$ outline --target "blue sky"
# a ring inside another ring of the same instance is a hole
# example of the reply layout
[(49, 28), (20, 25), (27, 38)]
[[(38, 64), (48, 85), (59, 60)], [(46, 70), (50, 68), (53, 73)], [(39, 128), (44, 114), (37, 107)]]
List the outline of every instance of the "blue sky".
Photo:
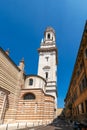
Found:
[(51, 26), (55, 29), (56, 33), (56, 42), (58, 50), (58, 80), (57, 84), (58, 88), (58, 107), (63, 107), (64, 105), (64, 99), (66, 95), (69, 85), (72, 73), (76, 58), (82, 35), (87, 17), (87, 0), (0, 0), (0, 45), (5, 51), (8, 47), (10, 50), (10, 56), (17, 65), (18, 65), (23, 56), (25, 60), (25, 70), (26, 74), (37, 74), (38, 64), (38, 54), (37, 50), (40, 46), (41, 39), (43, 38), (44, 32), (47, 26)]

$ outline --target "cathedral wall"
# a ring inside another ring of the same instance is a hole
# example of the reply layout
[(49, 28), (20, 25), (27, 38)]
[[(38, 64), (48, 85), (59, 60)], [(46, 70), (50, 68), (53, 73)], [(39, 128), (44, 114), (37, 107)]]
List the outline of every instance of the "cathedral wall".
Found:
[(7, 54), (6, 55), (4, 51), (0, 50), (0, 87), (10, 92), (10, 93), (7, 98), (6, 111), (5, 117), (4, 121), (7, 122), (9, 122), (15, 119), (16, 111), (17, 104), (17, 100), (19, 93), (20, 89), (18, 85), (19, 81), (18, 83), (19, 70), (18, 69), (10, 59)]
[[(45, 80), (38, 76), (31, 76), (27, 77), (25, 81), (25, 85), (24, 88), (27, 89), (38, 88), (42, 88), (42, 89), (45, 93), (45, 88), (46, 84)], [(30, 82), (31, 78), (33, 82), (31, 86), (30, 83)]]
[[(34, 122), (36, 119), (36, 123), (38, 121), (45, 121), (47, 120), (52, 121), (54, 116), (53, 113), (54, 115), (54, 97), (43, 94), (45, 93), (40, 89), (34, 89), (28, 90), (30, 89), (26, 90), (25, 89), (21, 91), (21, 95), (20, 95), (18, 107), (16, 119), (17, 121), (20, 120), (24, 120), (22, 121), (27, 120)], [(34, 94), (36, 98), (33, 100), (24, 100), (23, 97), (26, 93), (32, 93)]]
[(53, 98), (50, 96), (45, 96), (44, 109), (44, 119), (50, 119), (51, 120), (55, 118), (55, 105), (54, 98)]

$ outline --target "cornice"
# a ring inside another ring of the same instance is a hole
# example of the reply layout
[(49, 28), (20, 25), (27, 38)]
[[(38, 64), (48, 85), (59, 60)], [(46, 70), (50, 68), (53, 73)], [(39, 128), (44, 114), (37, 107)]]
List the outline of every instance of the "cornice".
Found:
[(38, 75), (30, 74), (31, 75), (26, 75), (26, 78), (32, 77), (36, 77), (40, 78), (46, 82), (44, 83), (47, 83), (45, 79), (42, 77)]
[(56, 45), (56, 43), (52, 41), (50, 42), (47, 40), (46, 40), (40, 45), (43, 46), (48, 46), (53, 45), (51, 46)]
[(58, 56), (58, 51), (56, 47), (50, 47), (48, 48), (38, 48), (38, 52), (40, 53), (41, 52), (50, 52), (55, 51), (56, 53), (56, 64), (58, 64), (58, 58), (57, 54)]
[(43, 51), (45, 52), (50, 51), (48, 52), (52, 51), (56, 51), (57, 53), (57, 48), (55, 47), (50, 47), (48, 48), (38, 48), (38, 52), (43, 52)]
[(0, 50), (4, 55), (12, 64), (19, 72), (20, 70), (10, 57), (8, 56), (4, 50), (0, 47)]

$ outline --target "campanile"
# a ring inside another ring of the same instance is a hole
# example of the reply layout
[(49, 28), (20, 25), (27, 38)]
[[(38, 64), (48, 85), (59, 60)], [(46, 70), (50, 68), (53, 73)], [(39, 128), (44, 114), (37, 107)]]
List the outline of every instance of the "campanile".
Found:
[(55, 32), (53, 28), (51, 27), (47, 27), (44, 33), (44, 37), (41, 42), (40, 48), (38, 49), (39, 55), (38, 70), (38, 75), (42, 76), (45, 80), (46, 79), (47, 84), (46, 87), (46, 93), (55, 97), (55, 107), (57, 107), (57, 65), (58, 61), (57, 54), (56, 39)]

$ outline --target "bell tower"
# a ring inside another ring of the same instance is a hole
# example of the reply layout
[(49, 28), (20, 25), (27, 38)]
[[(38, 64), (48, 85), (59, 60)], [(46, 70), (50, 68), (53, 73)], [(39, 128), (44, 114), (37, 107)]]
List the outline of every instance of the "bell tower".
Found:
[(39, 55), (38, 70), (38, 75), (39, 75), (45, 79), (46, 79), (47, 83), (46, 89), (46, 93), (55, 97), (55, 107), (57, 107), (57, 61), (58, 63), (57, 58), (57, 51), (55, 38), (56, 38), (54, 29), (51, 27), (47, 27), (44, 33), (44, 38), (42, 39), (40, 48), (38, 49)]

